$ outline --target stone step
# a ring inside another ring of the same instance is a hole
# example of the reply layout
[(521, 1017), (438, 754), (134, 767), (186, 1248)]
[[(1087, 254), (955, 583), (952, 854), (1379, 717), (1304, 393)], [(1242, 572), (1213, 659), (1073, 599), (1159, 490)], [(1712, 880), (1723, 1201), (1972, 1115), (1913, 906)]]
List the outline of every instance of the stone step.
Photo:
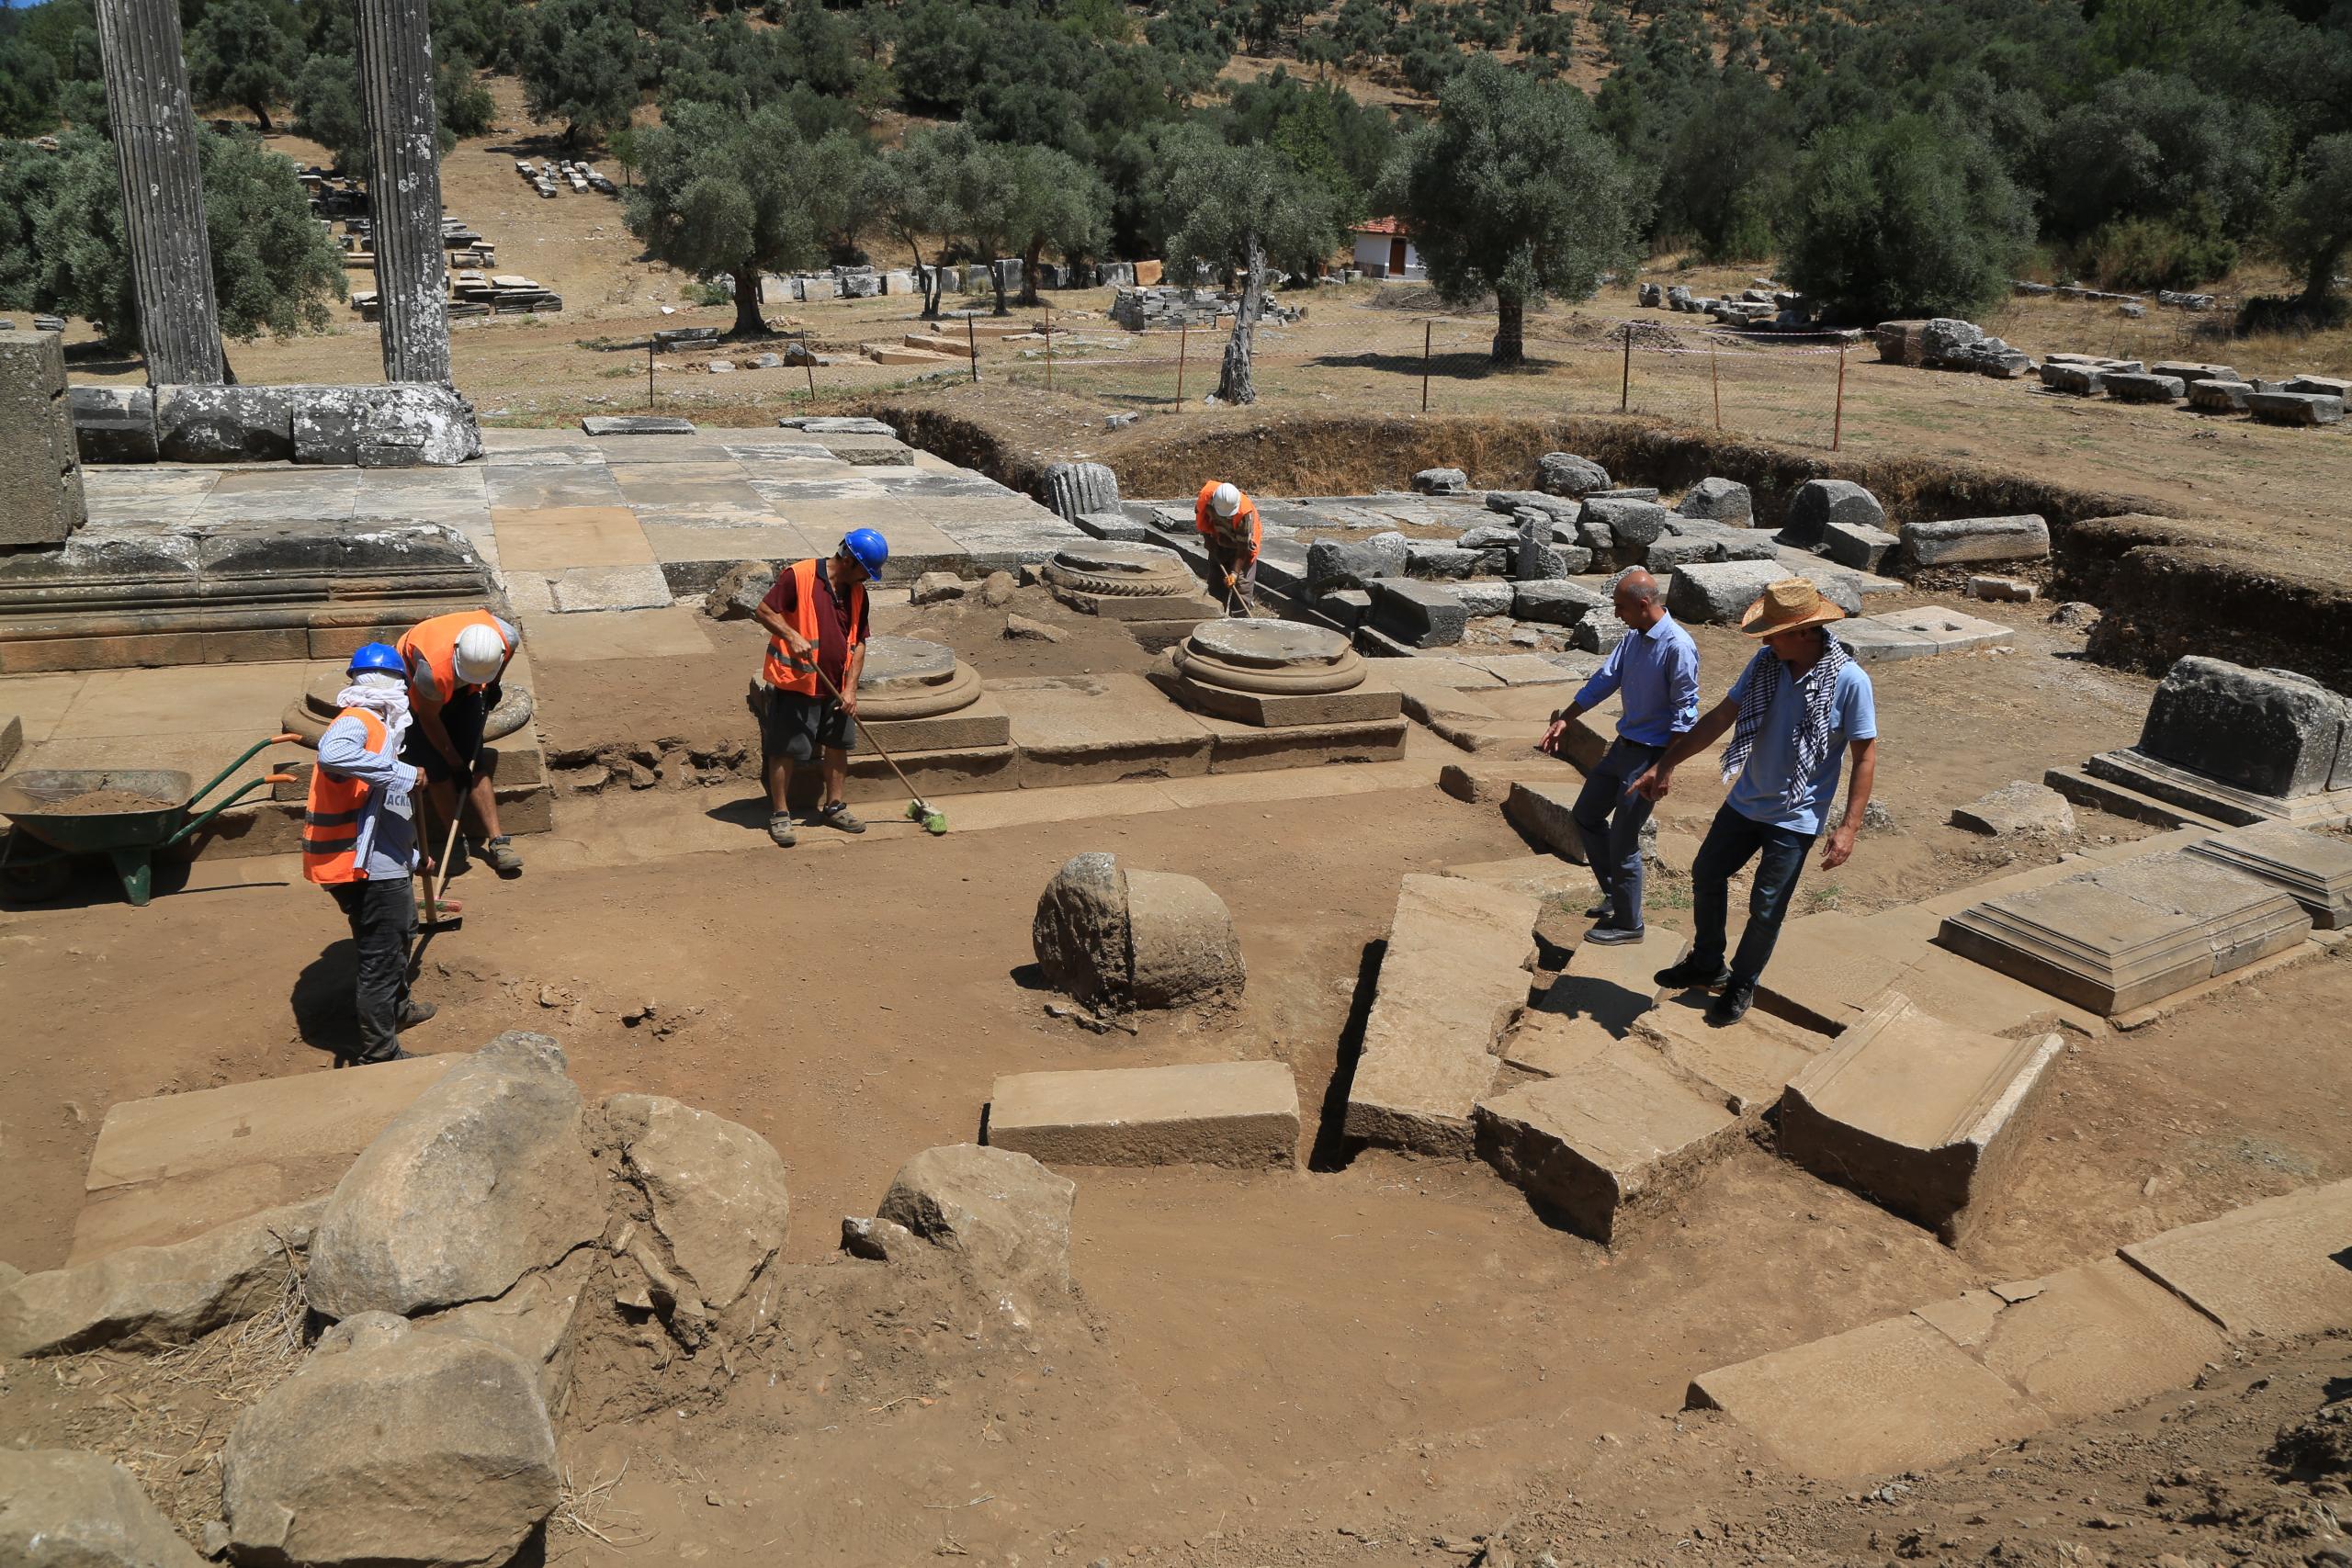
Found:
[(1781, 1154), (1824, 1179), (1847, 1186), (1954, 1244), (1973, 1205), (1998, 1188), (2063, 1040), (2053, 1032), (2015, 1040), (1976, 1031), (1923, 1012), (1899, 992), (1889, 991), (1789, 1081), (1781, 1102), (1780, 1134)]
[(1694, 992), (1668, 997), (1634, 1021), (1633, 1036), (1649, 1045), (1698, 1090), (1739, 1117), (1757, 1116), (1779, 1100), (1787, 1083), (1830, 1044), (1829, 1038), (1755, 1010), (1729, 1027), (1717, 1027), (1705, 1021), (1705, 998)]
[(2093, 776), (2080, 768), (2052, 767), (2046, 771), (2043, 782), (2076, 805), (2092, 807), (2117, 816), (2165, 828), (2196, 827), (2223, 828), (2229, 824), (2191, 808), (2140, 791), (2123, 784)]
[(1349, 1138), (1430, 1154), (1467, 1155), (1473, 1148), (1472, 1108), (1494, 1083), (1497, 1041), (1528, 999), (1539, 900), (1528, 895), (1465, 879), (1416, 874), (1402, 881), (1359, 1057), (1352, 1075), (1343, 1124)]
[(2352, 1325), (2352, 1271), (2343, 1261), (2352, 1244), (2352, 1180), (2289, 1193), (2121, 1248), (2122, 1258), (2196, 1308), (2238, 1341), (2256, 1335), (2281, 1340)]
[(1581, 781), (1549, 784), (1516, 782), (1503, 801), (1504, 817), (1536, 843), (1579, 866), (1589, 862), (1573, 818), (1574, 806), (1581, 788)]
[(985, 1142), (1055, 1165), (1133, 1166), (1193, 1163), (1235, 1167), (1289, 1166), (1294, 1160), (1300, 1127), (1297, 1092), (1290, 1067), (1278, 1061), (1252, 1061), (1146, 1067), (1025, 1073), (997, 1077), (991, 1093)]
[(1551, 1059), (1558, 1074), (1480, 1100), (1476, 1106), (1476, 1152), (1505, 1178), (1581, 1235), (1608, 1244), (1622, 1238), (1641, 1217), (1662, 1207), (1740, 1141), (1740, 1123), (1727, 1111), (1696, 1093), (1647, 1046), (1585, 1030), (1582, 1041)]

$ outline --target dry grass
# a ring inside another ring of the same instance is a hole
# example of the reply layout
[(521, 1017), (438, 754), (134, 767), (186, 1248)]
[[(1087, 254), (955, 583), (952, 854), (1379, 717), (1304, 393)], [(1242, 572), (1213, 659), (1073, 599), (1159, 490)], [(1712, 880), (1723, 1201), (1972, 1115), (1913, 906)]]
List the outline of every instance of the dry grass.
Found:
[(591, 1539), (619, 1551), (628, 1550), (650, 1540), (655, 1533), (643, 1527), (639, 1516), (616, 1505), (612, 1495), (628, 1473), (628, 1464), (626, 1459), (617, 1472), (584, 1486), (576, 1483), (568, 1466), (562, 1472), (557, 1506), (549, 1517), (549, 1528), (557, 1533)]

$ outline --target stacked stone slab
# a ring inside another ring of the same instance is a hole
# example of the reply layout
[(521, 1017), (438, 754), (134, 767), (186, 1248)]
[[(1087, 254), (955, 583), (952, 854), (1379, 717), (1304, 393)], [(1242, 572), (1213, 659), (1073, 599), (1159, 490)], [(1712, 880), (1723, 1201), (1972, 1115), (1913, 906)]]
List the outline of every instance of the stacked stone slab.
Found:
[(1278, 1061), (1257, 1061), (1008, 1075), (995, 1079), (989, 1108), (986, 1144), (1023, 1153), (1048, 1165), (1145, 1166), (1188, 1163), (1245, 1168), (1292, 1165), (1300, 1130), (1298, 1097), (1291, 1069)]
[(2094, 756), (2085, 765), (2090, 775), (2230, 824), (2248, 824), (2267, 819), (2303, 821), (2326, 819), (2352, 808), (2352, 705), (2318, 682), (2291, 671), (2248, 669), (2218, 660), (2193, 656), (2178, 660), (2157, 687), (2136, 746)]
[(1204, 620), (1217, 615), (1219, 607), (1203, 596), (1198, 578), (1177, 552), (1148, 543), (1091, 542), (1062, 547), (1041, 570), (1041, 577), (1057, 600), (1083, 614), (1121, 622), (1149, 649), (1157, 652), (1183, 637)]
[(0, 329), (0, 547), (61, 545), (87, 520), (84, 489), (59, 333)]
[[(870, 637), (860, 675), (858, 716), (863, 727), (854, 732), (844, 795), (853, 802), (897, 798), (905, 793), (892, 767), (874, 748), (878, 743), (920, 788), (970, 788), (1014, 778), (1019, 754), (1012, 743), (1011, 716), (995, 696), (984, 690), (977, 671), (944, 645), (898, 635)], [(814, 808), (821, 784), (812, 769), (796, 769), (791, 803), (797, 809)], [(755, 682), (751, 694), (755, 708), (763, 697)]]
[(2218, 861), (2283, 889), (2305, 908), (2316, 929), (2335, 931), (2352, 923), (2352, 842), (2335, 834), (2310, 831), (2284, 823), (2263, 823), (2225, 832), (2189, 847), (2188, 852)]
[(1380, 734), (1403, 726), (1401, 698), (1396, 691), (1367, 686), (1365, 662), (1341, 634), (1308, 625), (1261, 619), (1219, 618), (1204, 621), (1170, 651), (1162, 686), (1189, 708), (1233, 723), (1271, 729), (1307, 727), (1368, 726)]
[(2062, 1043), (2054, 1032), (2011, 1040), (1929, 1016), (1898, 992), (1889, 991), (1790, 1080), (1780, 1105), (1781, 1152), (1824, 1179), (1852, 1189), (1955, 1244), (1973, 1206), (1994, 1191), (2026, 1139), (2026, 1124)]

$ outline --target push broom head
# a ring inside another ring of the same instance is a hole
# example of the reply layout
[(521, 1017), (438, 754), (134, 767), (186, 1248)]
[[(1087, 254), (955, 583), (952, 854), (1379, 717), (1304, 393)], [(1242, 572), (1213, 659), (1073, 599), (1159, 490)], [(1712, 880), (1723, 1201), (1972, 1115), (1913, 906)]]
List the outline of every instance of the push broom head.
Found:
[(947, 830), (947, 820), (944, 812), (932, 807), (921, 799), (910, 801), (906, 814), (909, 819), (920, 822), (926, 831), (934, 836), (944, 835)]

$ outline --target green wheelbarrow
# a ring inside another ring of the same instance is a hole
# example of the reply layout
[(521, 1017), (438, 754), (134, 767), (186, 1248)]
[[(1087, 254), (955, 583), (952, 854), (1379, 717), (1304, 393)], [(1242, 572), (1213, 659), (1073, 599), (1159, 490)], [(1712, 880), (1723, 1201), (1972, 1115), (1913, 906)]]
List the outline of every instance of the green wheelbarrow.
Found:
[(271, 773), (252, 779), (198, 813), (202, 800), (267, 746), (297, 739), (288, 733), (259, 740), (200, 789), (190, 791), (191, 774), (175, 770), (25, 770), (0, 780), (0, 814), (14, 824), (0, 850), (0, 889), (19, 901), (37, 901), (61, 894), (70, 879), (73, 856), (102, 853), (109, 858), (131, 906), (145, 907), (152, 897), (153, 855), (182, 841), (230, 807), (271, 784), (293, 781), (291, 774)]

